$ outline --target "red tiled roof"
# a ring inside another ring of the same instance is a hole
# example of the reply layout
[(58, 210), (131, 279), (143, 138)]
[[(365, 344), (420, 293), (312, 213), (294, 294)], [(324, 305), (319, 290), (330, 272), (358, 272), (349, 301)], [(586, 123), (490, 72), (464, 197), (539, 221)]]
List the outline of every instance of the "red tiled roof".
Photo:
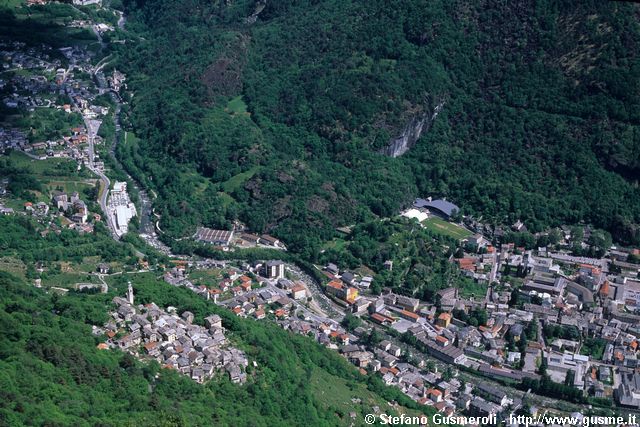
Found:
[(449, 320), (451, 319), (451, 315), (449, 313), (443, 312), (438, 317), (438, 319), (443, 320)]
[(341, 290), (344, 286), (343, 282), (339, 280), (331, 280), (327, 285), (327, 287), (330, 287), (339, 290)]
[(602, 285), (599, 291), (600, 294), (604, 296), (606, 296), (608, 295), (610, 290), (610, 286), (608, 281), (605, 281)]
[(403, 316), (411, 318), (416, 320), (420, 318), (420, 316), (412, 312), (410, 312), (406, 310), (402, 310), (401, 313)]
[(440, 342), (442, 343), (446, 343), (450, 341), (445, 337), (440, 335), (437, 335), (435, 339)]
[(380, 323), (386, 322), (391, 320), (387, 317), (379, 314), (380, 313), (375, 313), (371, 315), (371, 317), (372, 319)]
[(150, 351), (154, 349), (157, 345), (157, 342), (149, 342), (145, 344), (144, 343), (144, 348), (148, 351)]

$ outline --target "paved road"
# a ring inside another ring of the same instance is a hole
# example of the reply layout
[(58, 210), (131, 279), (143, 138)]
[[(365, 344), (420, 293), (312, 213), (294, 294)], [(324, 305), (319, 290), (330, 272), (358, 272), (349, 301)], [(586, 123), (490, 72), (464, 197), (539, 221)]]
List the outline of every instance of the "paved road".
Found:
[(95, 138), (102, 121), (97, 120), (93, 120), (85, 118), (85, 126), (87, 127), (88, 137), (88, 144), (89, 162), (88, 167), (92, 172), (98, 176), (101, 182), (101, 190), (98, 198), (98, 202), (103, 212), (107, 224), (114, 239), (118, 240), (119, 236), (117, 232), (117, 228), (114, 221), (114, 218), (110, 215), (107, 204), (107, 199), (110, 187), (110, 181), (106, 174), (95, 167)]
[(339, 307), (326, 296), (315, 279), (311, 277), (294, 264), (287, 264), (286, 269), (292, 272), (303, 281), (314, 300), (319, 305), (323, 312), (332, 318), (337, 320), (339, 322), (344, 317), (343, 310)]
[(489, 275), (488, 282), (487, 292), (485, 296), (485, 302), (491, 302), (491, 297), (493, 289), (492, 284), (496, 281), (496, 277), (498, 272), (500, 268), (501, 263), (500, 254), (495, 252), (493, 255), (493, 263), (491, 271)]
[(31, 158), (35, 160), (41, 160), (45, 158), (46, 158), (46, 156), (40, 157), (42, 156), (37, 156), (31, 153), (22, 150), (18, 150), (21, 152)]
[[(89, 134), (89, 147), (90, 169), (100, 177), (103, 185), (103, 190), (99, 196), (99, 203), (106, 217), (106, 221), (109, 228), (114, 239), (119, 240), (119, 236), (115, 222), (115, 218), (109, 214), (107, 202), (110, 186), (110, 179), (101, 171), (95, 169), (94, 164), (95, 151), (94, 144), (94, 139), (98, 129), (97, 127), (93, 128), (93, 124), (89, 121), (85, 120)], [(94, 69), (93, 75), (97, 88), (103, 92), (108, 92), (115, 104), (114, 117), (115, 129), (116, 133), (113, 141), (109, 149), (109, 154), (118, 165), (124, 169), (115, 156), (115, 147), (121, 135), (120, 116), (122, 99), (119, 94), (110, 89), (101, 68), (108, 62), (105, 62), (108, 57), (104, 57), (97, 65)], [(141, 193), (141, 200), (143, 204), (140, 215), (147, 215), (150, 208), (144, 204), (151, 205), (147, 198), (143, 198)], [(105, 44), (101, 36), (94, 26), (92, 28), (102, 48), (104, 48)], [(121, 14), (118, 25), (121, 29), (124, 27), (125, 19)], [(148, 232), (140, 234), (144, 238), (149, 233)], [(143, 256), (145, 255), (138, 251), (137, 256)], [(132, 182), (136, 183), (129, 175)], [(157, 247), (159, 250), (165, 248)]]
[[(316, 322), (330, 324), (338, 324), (337, 320), (315, 313), (304, 305), (299, 301), (290, 298), (294, 305), (296, 314), (301, 312), (305, 318), (310, 319)], [(245, 297), (248, 295), (257, 294), (264, 290), (268, 290), (277, 295), (288, 297), (287, 292), (271, 283), (268, 283), (265, 287), (254, 289), (242, 295), (244, 296), (235, 297), (219, 302), (219, 304), (228, 306), (228, 304), (235, 301), (239, 298)]]

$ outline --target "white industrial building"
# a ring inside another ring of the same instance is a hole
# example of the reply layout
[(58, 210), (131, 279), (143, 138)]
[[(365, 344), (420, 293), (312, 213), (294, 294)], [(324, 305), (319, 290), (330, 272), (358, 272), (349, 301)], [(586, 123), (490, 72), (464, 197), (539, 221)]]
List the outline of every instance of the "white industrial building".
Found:
[(117, 228), (116, 233), (120, 236), (128, 232), (128, 225), (130, 220), (137, 215), (136, 207), (130, 200), (128, 195), (126, 182), (115, 182), (113, 188), (110, 193), (109, 204), (109, 213), (112, 217), (113, 221)]

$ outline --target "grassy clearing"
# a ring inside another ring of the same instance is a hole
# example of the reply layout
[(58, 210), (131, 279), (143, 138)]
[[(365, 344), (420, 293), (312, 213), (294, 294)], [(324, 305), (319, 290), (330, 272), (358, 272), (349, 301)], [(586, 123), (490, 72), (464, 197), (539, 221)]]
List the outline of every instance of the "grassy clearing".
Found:
[(84, 189), (91, 188), (96, 185), (96, 180), (84, 180), (80, 181), (76, 180), (54, 180), (56, 181), (51, 181), (45, 186), (51, 191), (61, 188), (68, 193), (77, 192), (81, 194)]
[(430, 217), (422, 222), (423, 226), (432, 232), (448, 236), (458, 240), (463, 239), (471, 235), (471, 232), (461, 227), (437, 217)]
[[(20, 152), (14, 151), (10, 155), (13, 162), (18, 168), (30, 170), (43, 187), (43, 191), (34, 193), (38, 201), (49, 202), (51, 192), (60, 189), (68, 193), (75, 192), (82, 194), (83, 190), (94, 187), (98, 181), (94, 178), (85, 178), (77, 171), (75, 162), (69, 159), (53, 158), (49, 158), (45, 160), (36, 160), (31, 158)], [(9, 201), (6, 203), (9, 207), (21, 207), (24, 201), (15, 199), (15, 206), (13, 206)]]
[(195, 270), (189, 274), (189, 278), (192, 283), (197, 284), (214, 285), (222, 278), (221, 274), (221, 269), (214, 268), (214, 269)]
[(327, 408), (334, 410), (337, 416), (344, 422), (348, 422), (351, 420), (349, 415), (352, 411), (356, 413), (356, 417), (353, 425), (365, 425), (363, 416), (374, 412), (373, 407), (378, 406), (381, 413), (394, 414), (399, 414), (403, 413), (412, 416), (417, 416), (421, 415), (418, 411), (412, 410), (402, 407), (392, 407), (384, 400), (379, 396), (371, 392), (362, 384), (357, 384), (332, 375), (326, 372), (315, 369), (312, 374), (309, 382), (312, 392), (319, 402)]
[[(53, 286), (67, 288), (71, 288), (78, 283), (89, 283), (100, 284), (98, 277), (94, 274), (97, 270), (98, 265), (102, 262), (100, 257), (96, 256), (87, 256), (82, 258), (80, 262), (74, 262), (70, 261), (55, 263), (45, 270), (41, 277), (43, 286)], [(121, 271), (125, 267), (118, 262), (111, 262), (109, 265), (112, 273)]]
[(0, 0), (0, 8), (15, 8), (23, 5), (26, 4), (26, 0)]
[(219, 192), (218, 195), (221, 199), (222, 201), (223, 207), (227, 207), (236, 201), (235, 200), (232, 196), (231, 196), (223, 192)]
[(237, 189), (258, 172), (260, 166), (255, 166), (250, 169), (244, 172), (235, 175), (226, 181), (221, 184), (222, 189), (227, 193), (233, 192)]
[(467, 298), (473, 296), (477, 298), (481, 298), (485, 296), (487, 291), (487, 284), (480, 284), (475, 282), (471, 280), (465, 280), (459, 287), (460, 297)]
[(137, 145), (139, 141), (139, 139), (133, 132), (125, 131), (124, 143), (125, 145), (132, 144)]
[(324, 249), (334, 249), (339, 251), (345, 248), (345, 247), (347, 243), (344, 239), (339, 238), (335, 238), (330, 241), (326, 242), (323, 246)]
[(76, 127), (80, 127), (83, 123), (81, 114), (75, 113), (70, 114), (54, 108), (36, 108), (35, 111), (24, 118), (19, 118), (13, 125), (17, 126), (23, 129), (31, 129), (37, 143), (51, 139), (54, 140), (66, 135), (71, 135), (70, 129)]
[(47, 273), (42, 275), (42, 285), (46, 287), (50, 287), (52, 286), (66, 288), (73, 288), (78, 283), (90, 283), (99, 284), (100, 282), (96, 276), (87, 273), (71, 272), (63, 272), (59, 273)]
[[(47, 159), (47, 161), (42, 161), (33, 159), (22, 153), (17, 151), (12, 151), (10, 157), (17, 166), (24, 167), (30, 169), (34, 174), (42, 176), (65, 176), (68, 168), (68, 165), (74, 163), (70, 160), (61, 158), (55, 158)], [(73, 169), (75, 168), (75, 163)]]
[(11, 257), (2, 257), (0, 260), (0, 271), (5, 271), (18, 276), (19, 277), (24, 278), (25, 276), (26, 267), (24, 263), (19, 259)]
[(247, 106), (241, 96), (237, 96), (229, 101), (226, 107), (226, 111), (235, 114), (247, 114)]

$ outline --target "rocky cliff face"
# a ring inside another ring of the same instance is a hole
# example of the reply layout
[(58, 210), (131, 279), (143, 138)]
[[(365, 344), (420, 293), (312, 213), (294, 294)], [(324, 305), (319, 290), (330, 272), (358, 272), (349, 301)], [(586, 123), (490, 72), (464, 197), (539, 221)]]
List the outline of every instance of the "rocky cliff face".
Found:
[(258, 0), (255, 5), (255, 7), (254, 12), (250, 16), (246, 18), (246, 23), (249, 24), (254, 24), (257, 20), (260, 13), (265, 9), (267, 2), (267, 0)]
[(381, 150), (381, 153), (391, 157), (399, 157), (408, 151), (419, 139), (423, 132), (428, 131), (437, 116), (444, 106), (444, 101), (440, 101), (433, 109), (427, 111), (413, 116), (404, 128), (401, 135), (391, 140), (387, 146)]

